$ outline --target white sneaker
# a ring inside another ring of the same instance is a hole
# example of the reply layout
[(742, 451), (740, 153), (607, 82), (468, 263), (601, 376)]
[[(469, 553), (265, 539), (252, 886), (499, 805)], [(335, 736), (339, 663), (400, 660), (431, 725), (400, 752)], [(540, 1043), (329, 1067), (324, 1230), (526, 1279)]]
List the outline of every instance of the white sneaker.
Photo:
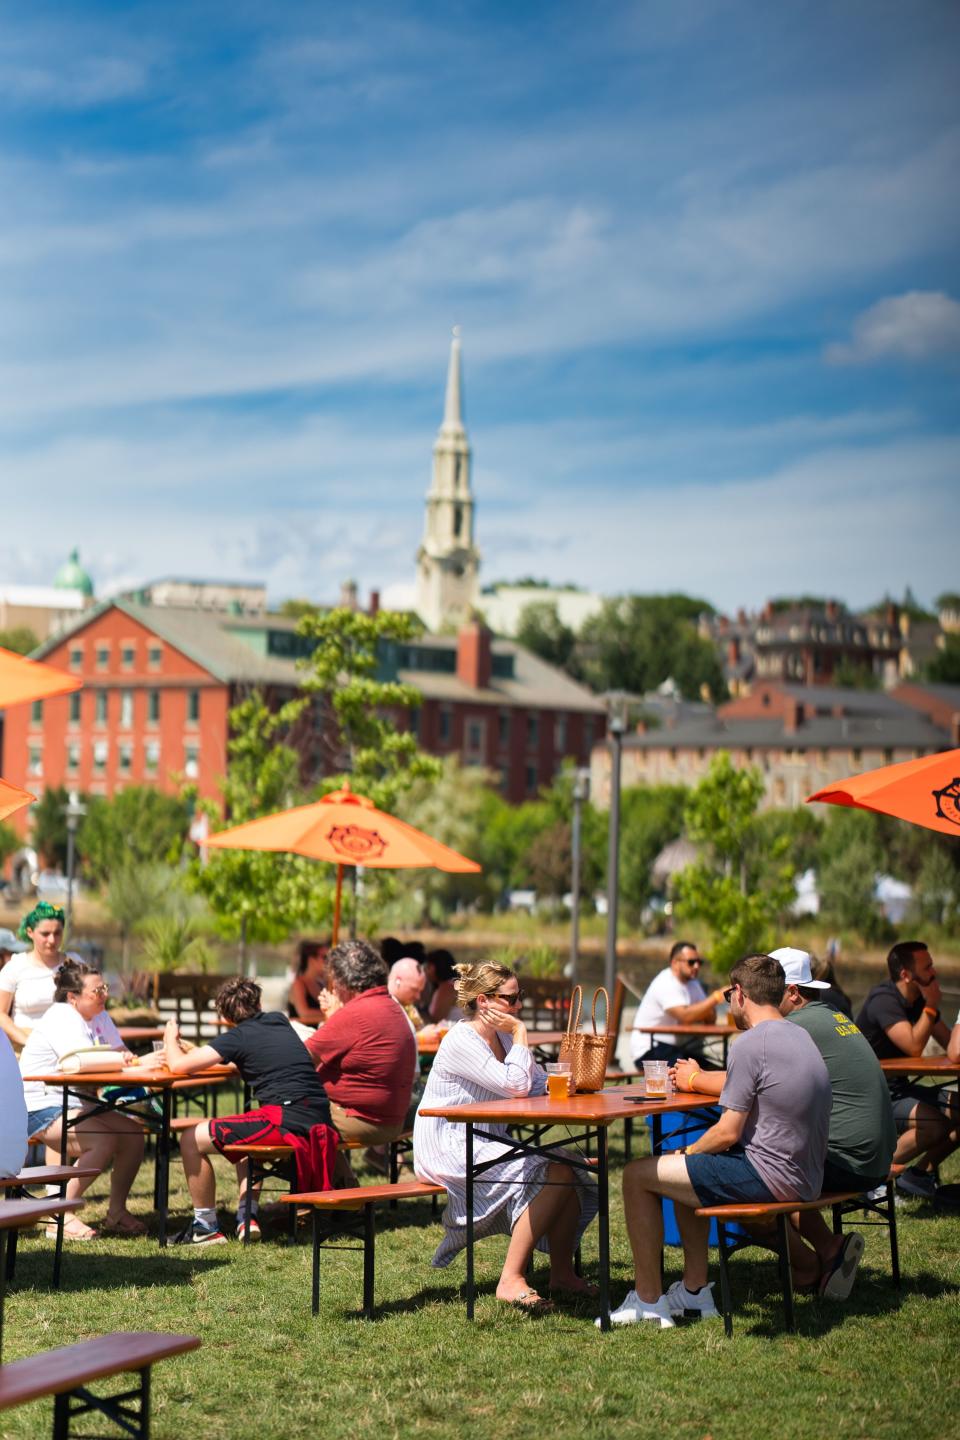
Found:
[[(661, 1328), (674, 1328), (674, 1321), (671, 1315), (666, 1295), (661, 1295), (656, 1302), (646, 1302), (639, 1299), (635, 1290), (631, 1289), (620, 1306), (610, 1314), (611, 1325), (620, 1326), (644, 1322), (657, 1324)], [(601, 1322), (599, 1316), (595, 1320), (595, 1325), (600, 1329)]]
[(706, 1285), (696, 1294), (692, 1294), (685, 1287), (682, 1280), (678, 1280), (669, 1287), (665, 1297), (671, 1314), (676, 1319), (695, 1321), (706, 1318), (715, 1318), (719, 1316), (712, 1294), (712, 1282)]

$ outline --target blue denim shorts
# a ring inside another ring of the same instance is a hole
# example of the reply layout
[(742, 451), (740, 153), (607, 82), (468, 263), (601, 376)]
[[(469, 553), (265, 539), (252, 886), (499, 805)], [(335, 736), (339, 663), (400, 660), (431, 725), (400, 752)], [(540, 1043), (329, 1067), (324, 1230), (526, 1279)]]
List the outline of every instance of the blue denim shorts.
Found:
[(717, 1154), (695, 1154), (685, 1156), (688, 1176), (702, 1206), (711, 1206), (738, 1203), (769, 1203), (777, 1200), (748, 1160), (742, 1147), (735, 1147), (730, 1150)]
[(28, 1141), (32, 1143), (35, 1136), (43, 1133), (50, 1124), (62, 1117), (62, 1105), (54, 1105), (28, 1113)]

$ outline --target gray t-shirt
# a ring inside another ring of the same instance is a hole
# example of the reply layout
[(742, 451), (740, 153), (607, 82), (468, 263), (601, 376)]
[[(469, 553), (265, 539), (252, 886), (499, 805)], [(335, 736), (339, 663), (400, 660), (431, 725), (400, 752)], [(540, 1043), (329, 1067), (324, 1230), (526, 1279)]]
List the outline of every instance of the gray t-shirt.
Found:
[(798, 1026), (766, 1020), (740, 1035), (732, 1047), (726, 1080), (719, 1098), (722, 1107), (748, 1113), (741, 1139), (746, 1156), (769, 1189), (779, 1200), (810, 1200), (821, 1193), (832, 1101), (831, 1084), (822, 1056), (808, 1034)]

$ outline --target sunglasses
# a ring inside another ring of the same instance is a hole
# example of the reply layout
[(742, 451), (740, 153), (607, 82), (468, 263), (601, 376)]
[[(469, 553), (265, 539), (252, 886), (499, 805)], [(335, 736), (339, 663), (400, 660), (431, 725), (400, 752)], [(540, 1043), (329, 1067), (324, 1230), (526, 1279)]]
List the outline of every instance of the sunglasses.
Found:
[(723, 999), (726, 1004), (729, 1005), (734, 991), (740, 987), (738, 985), (734, 985), (729, 987), (723, 991)]
[(511, 993), (496, 992), (494, 997), (505, 1001), (510, 1005), (522, 1003), (525, 998), (525, 992), (519, 988), (517, 992)]
[(92, 990), (88, 992), (98, 997), (106, 997), (109, 993), (109, 986), (102, 984), (92, 988)]
[(688, 958), (686, 963), (691, 965), (700, 966), (703, 962), (702, 957), (697, 956)]

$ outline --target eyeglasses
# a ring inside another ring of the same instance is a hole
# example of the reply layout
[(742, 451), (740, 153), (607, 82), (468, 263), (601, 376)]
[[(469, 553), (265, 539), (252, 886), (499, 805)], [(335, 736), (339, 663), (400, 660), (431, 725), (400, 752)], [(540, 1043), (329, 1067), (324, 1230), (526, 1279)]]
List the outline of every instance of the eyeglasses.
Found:
[(737, 985), (732, 985), (723, 991), (723, 999), (726, 1004), (729, 1005), (734, 991), (740, 987)]
[(90, 993), (98, 997), (105, 997), (109, 995), (109, 986), (105, 984), (101, 984), (101, 985), (94, 987)]
[(510, 1005), (522, 1003), (525, 998), (525, 992), (519, 988), (517, 991), (512, 993), (496, 992), (495, 998), (501, 999), (505, 1001)]

